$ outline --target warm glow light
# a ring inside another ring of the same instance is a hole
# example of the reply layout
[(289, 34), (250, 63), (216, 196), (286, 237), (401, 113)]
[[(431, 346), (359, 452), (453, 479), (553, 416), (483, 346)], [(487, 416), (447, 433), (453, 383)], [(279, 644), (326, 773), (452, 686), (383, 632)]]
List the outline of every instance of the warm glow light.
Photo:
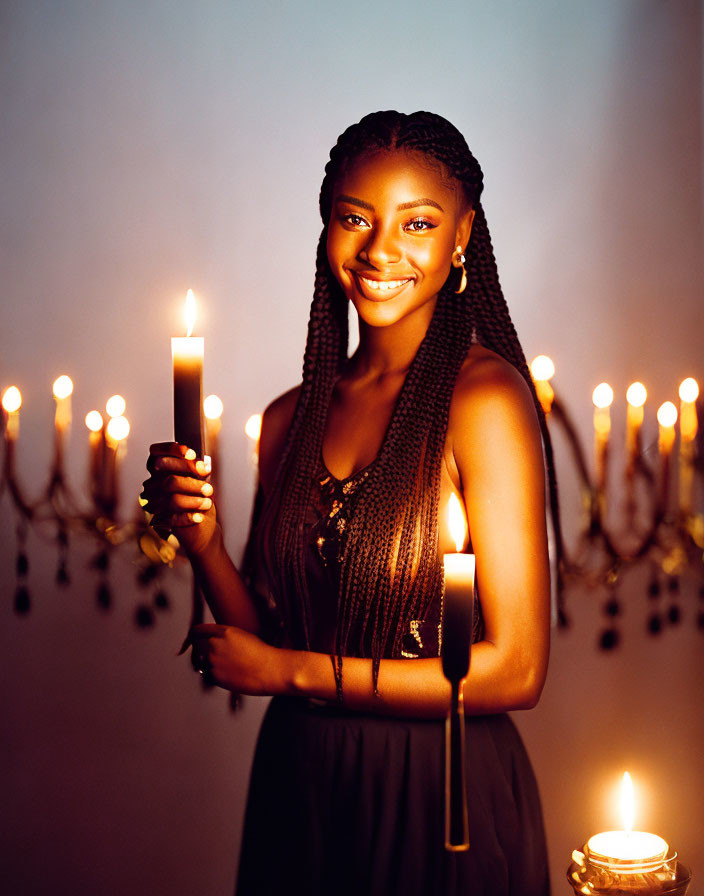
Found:
[(259, 414), (255, 414), (250, 416), (245, 425), (245, 432), (248, 437), (254, 441), (258, 440), (260, 436), (262, 420), (262, 416)]
[(106, 413), (112, 418), (123, 417), (126, 407), (125, 399), (121, 395), (117, 394), (110, 397), (106, 403)]
[(205, 398), (203, 406), (205, 417), (212, 420), (220, 418), (223, 412), (223, 403), (217, 395), (211, 394)]
[(675, 425), (678, 416), (678, 412), (674, 403), (667, 401), (661, 405), (657, 412), (657, 419), (659, 424), (663, 427), (671, 427)]
[(457, 552), (460, 553), (463, 547), (466, 534), (466, 526), (465, 517), (459, 500), (454, 492), (450, 497), (448, 504), (448, 523), (452, 539), (455, 543)]
[(603, 409), (610, 407), (613, 401), (614, 395), (613, 389), (611, 387), (608, 383), (602, 382), (593, 390), (592, 400), (595, 407)]
[(56, 399), (66, 399), (73, 393), (73, 381), (66, 375), (61, 375), (53, 382), (53, 394)]
[(95, 432), (99, 432), (103, 427), (103, 418), (99, 411), (95, 410), (91, 410), (85, 417), (85, 424), (90, 431)]
[(626, 396), (628, 404), (637, 408), (643, 406), (647, 398), (647, 391), (645, 386), (640, 382), (634, 382), (627, 388)]
[(689, 377), (682, 381), (679, 387), (679, 397), (684, 402), (694, 402), (698, 398), (699, 392), (699, 388), (698, 384), (694, 378)]
[(626, 771), (623, 776), (620, 801), (621, 813), (624, 829), (628, 835), (633, 831), (633, 827), (635, 814), (635, 805), (633, 784), (630, 774)]
[(127, 438), (130, 430), (130, 425), (127, 419), (123, 416), (115, 416), (110, 419), (107, 425), (107, 434), (113, 441), (117, 442), (122, 441)]
[(547, 355), (539, 355), (530, 363), (530, 370), (533, 380), (538, 381), (549, 381), (555, 373), (555, 366), (552, 360)]
[(22, 403), (22, 399), (20, 391), (16, 386), (9, 386), (4, 392), (2, 398), (2, 406), (7, 413), (16, 413), (20, 408)]
[(192, 289), (189, 289), (187, 294), (184, 313), (187, 330), (187, 337), (191, 337), (194, 329), (196, 313), (196, 304), (194, 295)]

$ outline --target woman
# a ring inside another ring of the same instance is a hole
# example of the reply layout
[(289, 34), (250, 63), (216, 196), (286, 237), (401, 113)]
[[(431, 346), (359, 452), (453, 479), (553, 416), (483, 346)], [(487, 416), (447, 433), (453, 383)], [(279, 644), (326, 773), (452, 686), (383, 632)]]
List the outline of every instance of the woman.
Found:
[[(323, 225), (301, 385), (275, 400), (264, 413), (260, 446), (260, 484), (242, 578), (225, 552), (205, 468), (184, 445), (152, 445), (145, 491), (156, 524), (173, 528), (191, 561), (217, 623), (193, 630), (194, 649), (204, 672), (217, 684), (238, 693), (273, 695), (255, 754), (243, 839), (238, 894), (285, 892), (377, 894), (415, 893), (542, 894), (549, 892), (542, 820), (533, 772), (507, 710), (533, 707), (544, 685), (549, 649), (549, 580), (544, 507), (543, 429), (553, 505), (555, 492), (549, 441), (523, 354), (502, 295), (480, 197), (483, 174), (460, 133), (447, 120), (429, 113), (379, 112), (343, 132), (330, 156), (319, 199)], [(466, 510), (469, 535), (463, 549), (475, 552), (479, 599), (470, 672), (464, 684), (471, 849), (461, 854), (443, 849), (443, 723), (450, 691), (441, 669), (442, 554), (455, 550), (443, 515), (453, 493)], [(360, 344), (353, 357), (347, 358), (348, 300), (359, 316)]]

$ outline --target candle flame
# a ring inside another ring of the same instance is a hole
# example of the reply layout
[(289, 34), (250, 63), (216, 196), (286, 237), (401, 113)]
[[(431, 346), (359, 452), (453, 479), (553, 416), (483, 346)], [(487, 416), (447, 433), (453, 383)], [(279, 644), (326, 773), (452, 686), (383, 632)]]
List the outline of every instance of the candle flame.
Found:
[(219, 419), (222, 415), (224, 407), (221, 399), (216, 394), (211, 394), (205, 398), (203, 408), (206, 418), (213, 420)]
[(624, 829), (627, 834), (631, 834), (633, 830), (635, 811), (634, 789), (630, 774), (626, 771), (623, 777), (621, 791), (621, 812)]
[(20, 391), (16, 386), (9, 386), (4, 392), (2, 398), (2, 406), (7, 413), (16, 413), (20, 408), (22, 403), (22, 399)]
[(448, 504), (448, 523), (452, 539), (455, 543), (457, 552), (461, 553), (464, 543), (467, 529), (464, 514), (459, 500), (456, 494), (453, 493), (450, 497)]
[(73, 381), (66, 375), (61, 375), (53, 382), (53, 394), (56, 399), (64, 399), (69, 397), (73, 391)]
[(103, 427), (103, 418), (99, 411), (93, 410), (88, 412), (85, 418), (85, 424), (89, 430), (96, 433), (101, 431)]
[(555, 365), (551, 358), (545, 355), (540, 355), (535, 357), (530, 365), (530, 369), (531, 375), (534, 381), (548, 381), (555, 375)]
[(628, 404), (635, 408), (638, 408), (643, 406), (647, 398), (647, 391), (645, 386), (640, 382), (634, 382), (627, 388), (626, 396)]
[(698, 384), (694, 378), (688, 377), (679, 385), (679, 397), (684, 402), (694, 402), (698, 398), (699, 392), (699, 388)]
[(245, 432), (248, 437), (255, 442), (259, 439), (261, 430), (262, 418), (261, 414), (254, 414), (249, 417), (245, 425)]
[(187, 338), (192, 336), (195, 323), (196, 313), (196, 304), (194, 295), (192, 289), (189, 289), (186, 297), (184, 313), (187, 330)]
[(106, 403), (106, 411), (109, 417), (114, 418), (123, 416), (126, 408), (126, 403), (124, 398), (120, 394), (116, 394), (111, 396)]
[(678, 412), (674, 403), (667, 401), (661, 405), (657, 412), (657, 419), (659, 424), (663, 427), (671, 427), (675, 425), (678, 416)]
[(130, 425), (127, 419), (123, 416), (117, 416), (111, 418), (107, 426), (107, 435), (115, 442), (120, 442), (126, 439), (129, 434), (130, 429)]
[(611, 406), (614, 396), (612, 387), (607, 382), (601, 382), (593, 391), (592, 400), (594, 405), (596, 408), (605, 409)]

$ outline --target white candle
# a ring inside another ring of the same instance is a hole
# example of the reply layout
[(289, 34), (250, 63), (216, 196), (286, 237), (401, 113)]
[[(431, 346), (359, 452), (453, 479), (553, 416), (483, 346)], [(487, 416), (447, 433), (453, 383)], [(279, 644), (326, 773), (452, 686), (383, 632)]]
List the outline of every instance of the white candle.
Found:
[(628, 772), (625, 772), (622, 780), (621, 797), (621, 811), (625, 830), (602, 832), (592, 836), (587, 843), (587, 848), (590, 858), (600, 864), (604, 864), (620, 872), (628, 872), (630, 866), (641, 866), (645, 864), (653, 864), (664, 861), (668, 850), (668, 843), (656, 834), (632, 830), (635, 813), (635, 804), (632, 780)]
[(6, 417), (5, 424), (5, 431), (8, 441), (16, 441), (19, 434), (19, 413), (22, 403), (22, 399), (20, 391), (16, 386), (10, 386), (3, 392), (2, 399), (2, 407)]
[(475, 568), (475, 554), (462, 552), (467, 532), (464, 513), (456, 495), (452, 493), (448, 505), (448, 520), (451, 535), (457, 549), (457, 553), (445, 553), (443, 559), (445, 588), (444, 607), (445, 618), (443, 642), (443, 661), (446, 668), (446, 675), (450, 680), (462, 678), (467, 674), (473, 612)]
[(53, 394), (56, 402), (55, 423), (56, 430), (58, 434), (64, 433), (69, 426), (71, 421), (71, 397), (73, 390), (73, 384), (70, 378), (66, 375), (61, 375), (54, 381), (53, 388)]

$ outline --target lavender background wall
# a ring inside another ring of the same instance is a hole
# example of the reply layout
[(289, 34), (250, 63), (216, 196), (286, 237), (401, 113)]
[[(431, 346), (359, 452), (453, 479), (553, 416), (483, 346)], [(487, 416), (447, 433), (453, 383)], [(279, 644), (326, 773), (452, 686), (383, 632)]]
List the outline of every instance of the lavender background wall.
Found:
[[(118, 390), (126, 396), (132, 431), (122, 473), (123, 513), (132, 513), (150, 441), (170, 436), (170, 335), (181, 333), (181, 303), (188, 286), (199, 296), (207, 356), (205, 388), (224, 398), (224, 496), (229, 546), (240, 554), (254, 485), (243, 420), (298, 380), (319, 227), (316, 200), (327, 152), (343, 127), (373, 108), (431, 109), (447, 116), (463, 131), (486, 171), (485, 205), (506, 294), (528, 357), (544, 351), (557, 361), (556, 383), (589, 440), (591, 388), (607, 378), (621, 396), (630, 380), (642, 377), (650, 391), (645, 448), (654, 451), (654, 410), (687, 374), (702, 378), (702, 7), (693, 0), (619, 0), (515, 2), (360, 3), (123, 2), (119, 3), (5, 1), (0, 7), (0, 163), (2, 167), (0, 389), (14, 382), (24, 391), (19, 474), (33, 496), (45, 485), (50, 457), (54, 377), (67, 371), (76, 383), (69, 461), (71, 482), (82, 491), (88, 459), (83, 415)], [(77, 540), (71, 552), (71, 589), (54, 585), (55, 551), (49, 542), (30, 537), (32, 615), (19, 620), (10, 610), (14, 580), (14, 521), (6, 495), (0, 501), (2, 851), (4, 889), (13, 894), (231, 893), (251, 752), (265, 701), (250, 699), (243, 714), (232, 716), (221, 693), (203, 694), (186, 661), (174, 657), (188, 620), (188, 578), (183, 569), (169, 579), (173, 606), (150, 632), (134, 629), (136, 557), (124, 549), (111, 574), (116, 604), (109, 615), (95, 609), (91, 546)], [(623, 769), (630, 768), (641, 793), (639, 824), (668, 838), (695, 871), (695, 895), (704, 877), (703, 635), (695, 629), (696, 591), (684, 589), (682, 625), (655, 641), (645, 634), (644, 580), (634, 575), (624, 595), (623, 648), (609, 656), (596, 651), (601, 596), (573, 594), (571, 631), (555, 636), (548, 684), (538, 709), (517, 717), (534, 762), (543, 796), (555, 893), (566, 892), (563, 876), (571, 851), (592, 833), (619, 824), (611, 799)], [(577, 529), (578, 495), (564, 445), (557, 439), (567, 530)], [(614, 414), (614, 439), (623, 438), (623, 399)]]

